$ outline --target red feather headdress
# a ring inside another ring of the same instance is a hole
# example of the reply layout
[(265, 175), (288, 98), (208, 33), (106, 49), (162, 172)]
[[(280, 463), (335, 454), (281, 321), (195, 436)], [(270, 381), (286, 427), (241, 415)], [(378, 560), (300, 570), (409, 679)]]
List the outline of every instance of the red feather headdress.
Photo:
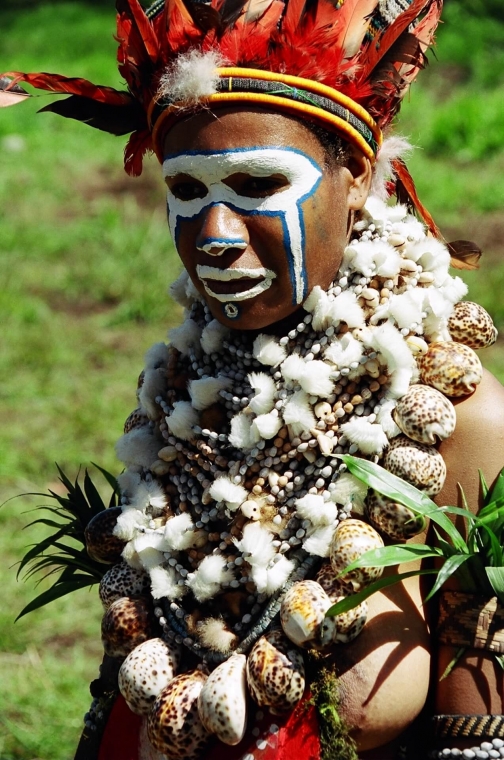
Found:
[[(125, 151), (125, 171), (134, 176), (140, 175), (145, 152), (156, 149), (160, 140), (160, 123), (184, 113), (184, 102), (174, 104), (158, 99), (160, 77), (182, 56), (193, 50), (218, 53), (227, 66), (216, 71), (221, 86), (207, 100), (215, 107), (230, 100), (260, 103), (263, 107), (300, 113), (308, 120), (316, 120), (340, 133), (373, 160), (381, 142), (381, 130), (391, 122), (411, 82), (426, 63), (425, 52), (432, 42), (444, 0), (211, 0), (207, 3), (194, 0), (157, 0), (146, 12), (137, 0), (116, 0), (117, 16), (118, 66), (128, 88), (124, 91), (94, 85), (87, 80), (44, 73), (9, 72), (0, 76), (0, 106), (18, 103), (26, 94), (18, 84), (23, 81), (43, 90), (71, 96), (40, 109), (78, 120), (116, 135), (130, 134)], [(394, 168), (402, 192), (422, 216), (434, 234), (439, 234), (436, 226), (418, 200), (411, 178), (402, 162), (395, 162)]]

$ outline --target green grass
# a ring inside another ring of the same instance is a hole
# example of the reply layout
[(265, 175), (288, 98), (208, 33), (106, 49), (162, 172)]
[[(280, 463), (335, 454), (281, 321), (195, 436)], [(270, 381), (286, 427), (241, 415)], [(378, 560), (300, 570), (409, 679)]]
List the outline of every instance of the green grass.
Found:
[[(20, 492), (44, 490), (55, 482), (55, 460), (73, 477), (80, 466), (96, 461), (111, 471), (118, 470), (113, 450), (126, 416), (135, 404), (134, 390), (144, 351), (181, 317), (166, 296), (166, 287), (180, 267), (168, 239), (159, 167), (152, 159), (142, 179), (128, 180), (121, 165), (124, 141), (49, 114), (35, 114), (51, 97), (37, 96), (31, 102), (0, 112), (0, 255), (2, 260), (0, 383), (0, 501)], [(468, 273), (473, 296), (491, 312), (504, 330), (504, 267), (498, 262), (504, 248), (504, 223), (499, 215), (504, 201), (503, 54), (498, 44), (503, 28), (496, 19), (469, 13), (476, 0), (467, 5), (447, 0), (445, 27), (440, 31), (438, 59), (424, 72), (428, 87), (416, 86), (403, 111), (401, 128), (421, 148), (409, 163), (421, 197), (450, 239), (468, 237), (485, 242), (487, 250), (480, 273)], [(86, 684), (96, 676), (101, 654), (99, 638), (100, 607), (95, 590), (60, 601), (13, 624), (14, 617), (36, 593), (32, 584), (16, 583), (13, 566), (22, 556), (24, 547), (42, 537), (39, 528), (21, 531), (31, 517), (23, 513), (42, 500), (21, 498), (0, 508), (3, 602), (0, 617), (0, 760), (70, 760), (89, 701)], [(112, 4), (63, 2), (33, 6), (18, 12), (1, 10), (0, 70), (55, 71), (118, 87)], [(499, 345), (481, 356), (504, 379), (504, 353)], [(497, 0), (483, 4), (492, 11)]]

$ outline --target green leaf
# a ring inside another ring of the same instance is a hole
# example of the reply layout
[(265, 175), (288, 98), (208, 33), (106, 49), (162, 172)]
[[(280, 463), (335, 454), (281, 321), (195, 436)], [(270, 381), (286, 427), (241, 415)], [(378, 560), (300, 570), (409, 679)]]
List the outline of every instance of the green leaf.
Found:
[(494, 501), (504, 499), (504, 467), (500, 472), (490, 492), (487, 497), (489, 501)]
[(75, 578), (72, 582), (58, 583), (57, 581), (51, 588), (39, 595), (25, 606), (16, 618), (16, 621), (28, 613), (40, 608), (55, 600), (64, 596), (78, 589), (91, 585), (96, 582), (88, 576)]
[(448, 677), (465, 651), (466, 651), (466, 647), (460, 647), (455, 654), (451, 661), (449, 662), (439, 680), (441, 681)]
[(103, 468), (96, 464), (97, 463), (92, 462), (93, 466), (97, 468), (101, 472), (116, 495), (120, 494), (119, 493), (119, 486), (117, 480), (113, 475)]
[(432, 597), (457, 570), (469, 559), (471, 555), (463, 554), (456, 554), (447, 558), (440, 569), (437, 572), (437, 576), (433, 587), (425, 599), (425, 602), (429, 601)]
[(84, 480), (84, 488), (87, 499), (91, 508), (92, 517), (105, 510), (105, 506), (101, 497), (90, 477), (86, 469)]
[(399, 544), (372, 549), (366, 552), (340, 572), (338, 577), (341, 577), (355, 569), (366, 567), (385, 567), (394, 566), (404, 562), (415, 561), (415, 560), (442, 556), (441, 550), (426, 545), (418, 544)]
[(428, 517), (442, 528), (447, 533), (453, 544), (460, 551), (466, 553), (468, 549), (465, 541), (444, 511), (438, 508), (436, 504), (424, 493), (405, 481), (389, 472), (382, 467), (369, 461), (349, 455), (339, 455), (351, 473), (375, 490), (383, 494), (392, 500), (400, 503), (408, 507), (413, 511)]
[(485, 502), (489, 491), (487, 483), (483, 473), (481, 469), (478, 470), (479, 476), (481, 489), (484, 502)]
[(485, 569), (488, 579), (493, 590), (501, 603), (504, 603), (504, 566), (494, 567), (490, 567), (486, 566)]
[(495, 654), (495, 661), (498, 663), (502, 670), (504, 670), (504, 655), (501, 655)]
[(485, 552), (484, 561), (484, 565), (488, 564), (497, 567), (503, 566), (504, 562), (503, 553), (501, 545), (496, 535), (486, 524), (481, 526), (480, 533)]
[(416, 576), (431, 574), (436, 574), (438, 571), (434, 569), (420, 570), (394, 574), (383, 577), (374, 582), (361, 591), (344, 598), (331, 607), (326, 613), (326, 616), (334, 616), (349, 611), (375, 593), (383, 589), (393, 585), (405, 579)]

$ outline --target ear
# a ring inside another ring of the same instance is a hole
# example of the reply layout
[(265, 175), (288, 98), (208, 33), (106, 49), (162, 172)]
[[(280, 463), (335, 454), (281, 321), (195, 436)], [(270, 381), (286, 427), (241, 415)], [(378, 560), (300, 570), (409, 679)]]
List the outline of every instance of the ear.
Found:
[(355, 211), (361, 209), (364, 205), (368, 196), (372, 179), (372, 167), (370, 161), (361, 152), (356, 149), (352, 149), (352, 153), (345, 166), (347, 174), (348, 190), (348, 207), (350, 211)]

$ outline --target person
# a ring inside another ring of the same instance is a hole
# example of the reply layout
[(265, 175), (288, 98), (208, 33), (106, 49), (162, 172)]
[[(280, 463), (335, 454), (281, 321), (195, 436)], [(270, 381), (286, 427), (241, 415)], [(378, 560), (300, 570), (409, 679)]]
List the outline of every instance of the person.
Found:
[[(105, 654), (100, 677), (92, 686), (94, 701), (76, 757), (103, 760), (182, 758), (348, 758), (427, 757), (431, 719), (467, 716), (463, 731), (450, 730), (432, 751), (434, 757), (495, 757), (501, 747), (500, 728), (480, 729), (488, 716), (502, 717), (501, 677), (491, 654), (467, 648), (448, 679), (438, 680), (451, 658), (449, 646), (436, 641), (436, 612), (428, 614), (419, 575), (375, 594), (351, 613), (331, 619), (324, 616), (332, 602), (355, 592), (376, 575), (373, 569), (349, 580), (339, 575), (355, 554), (393, 540), (426, 541), (424, 522), (367, 491), (338, 458), (346, 452), (373, 459), (444, 503), (461, 505), (459, 483), (475, 510), (480, 500), (478, 467), (492, 483), (501, 469), (504, 450), (504, 392), (471, 351), (496, 340), (487, 312), (462, 300), (467, 290), (461, 280), (448, 274), (450, 255), (431, 217), (419, 201), (402, 157), (408, 143), (386, 131), (411, 81), (422, 67), (441, 12), (441, 0), (254, 1), (205, 4), (158, 0), (146, 13), (136, 0), (118, 0), (119, 68), (128, 85), (127, 93), (49, 74), (4, 74), (4, 101), (23, 99), (20, 81), (71, 96), (45, 108), (117, 134), (132, 133), (124, 155), (127, 172), (139, 175), (144, 154), (153, 149), (161, 164), (167, 188), (168, 226), (185, 269), (170, 291), (185, 308), (184, 322), (148, 352), (138, 388), (138, 405), (128, 419), (116, 450), (126, 469), (118, 478), (123, 503), (112, 524), (99, 515), (87, 538), (111, 565), (99, 587), (106, 610), (102, 630)], [(400, 204), (386, 202), (394, 191)]]

